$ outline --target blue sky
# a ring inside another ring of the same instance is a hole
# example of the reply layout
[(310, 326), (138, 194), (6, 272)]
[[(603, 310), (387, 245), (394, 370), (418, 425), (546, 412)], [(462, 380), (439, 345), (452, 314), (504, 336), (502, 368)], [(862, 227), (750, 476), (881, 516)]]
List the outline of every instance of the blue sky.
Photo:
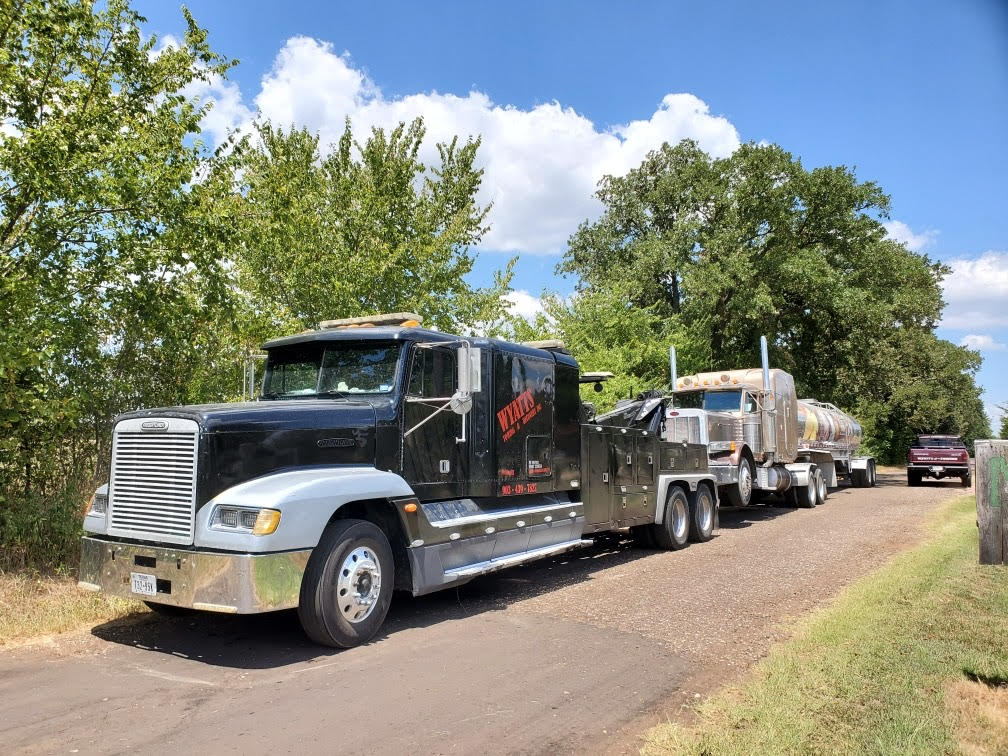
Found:
[[(493, 199), (492, 229), (481, 248), (473, 280), (482, 284), (512, 254), (521, 254), (514, 284), (518, 307), (531, 308), (544, 288), (567, 293), (574, 284), (552, 273), (567, 238), (579, 222), (599, 212), (591, 191), (602, 173), (624, 173), (661, 142), (691, 136), (713, 154), (725, 154), (741, 141), (775, 141), (811, 167), (827, 164), (853, 165), (862, 180), (876, 180), (892, 197), (892, 235), (954, 268), (946, 287), (947, 308), (940, 335), (980, 348), (985, 361), (980, 376), (989, 410), (1008, 395), (1008, 1), (990, 0), (813, 3), (777, 2), (382, 3), (189, 1), (188, 5), (218, 51), (241, 61), (228, 77), (200, 93), (218, 103), (206, 126), (210, 142), (259, 111), (271, 118), (320, 130), (323, 143), (335, 139), (347, 114), (360, 126), (384, 125), (423, 114), (434, 138), (481, 132), (486, 179), (484, 199)], [(178, 6), (162, 0), (137, 2), (151, 34), (178, 36), (184, 28)]]

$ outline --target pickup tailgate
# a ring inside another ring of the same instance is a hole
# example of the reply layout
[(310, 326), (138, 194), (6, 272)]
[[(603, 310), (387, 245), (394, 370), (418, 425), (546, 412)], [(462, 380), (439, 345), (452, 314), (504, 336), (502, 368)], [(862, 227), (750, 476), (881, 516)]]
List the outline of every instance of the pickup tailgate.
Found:
[(936, 465), (959, 466), (968, 464), (968, 456), (965, 448), (938, 448), (924, 447), (924, 448), (910, 448), (908, 462), (912, 465)]

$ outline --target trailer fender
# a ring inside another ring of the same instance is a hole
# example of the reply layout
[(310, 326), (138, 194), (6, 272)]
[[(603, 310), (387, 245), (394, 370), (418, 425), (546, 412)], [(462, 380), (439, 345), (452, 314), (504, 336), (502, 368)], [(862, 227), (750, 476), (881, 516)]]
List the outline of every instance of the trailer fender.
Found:
[(699, 484), (704, 481), (708, 481), (713, 492), (716, 509), (719, 501), (716, 482), (714, 476), (708, 473), (695, 474), (670, 474), (658, 476), (655, 517), (655, 522), (660, 523), (664, 521), (665, 507), (669, 487), (674, 484), (680, 484), (688, 491), (695, 492)]
[[(332, 516), (343, 506), (351, 502), (369, 499), (385, 499), (413, 496), (414, 492), (401, 476), (369, 466), (343, 466), (339, 467), (316, 467), (283, 471), (244, 482), (226, 490), (200, 508), (196, 513), (195, 530), (195, 543), (197, 547), (254, 553), (307, 549), (315, 547)], [(267, 536), (257, 536), (247, 532), (228, 531), (211, 527), (214, 513), (222, 505), (251, 509), (269, 508), (281, 511), (280, 523), (275, 532)]]
[(867, 470), (870, 464), (874, 462), (873, 457), (854, 457), (850, 463), (851, 469), (856, 470)]

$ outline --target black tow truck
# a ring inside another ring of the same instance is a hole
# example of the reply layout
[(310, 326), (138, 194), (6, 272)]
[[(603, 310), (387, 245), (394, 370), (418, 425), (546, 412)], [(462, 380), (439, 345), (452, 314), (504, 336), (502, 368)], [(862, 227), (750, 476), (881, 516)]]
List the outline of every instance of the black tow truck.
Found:
[(156, 611), (203, 610), (240, 614), (296, 608), (306, 633), (319, 644), (350, 647), (372, 638), (383, 622), (395, 589), (419, 595), (462, 583), (483, 574), (592, 543), (591, 534), (626, 528), (643, 544), (671, 549), (710, 539), (717, 522), (718, 500), (704, 445), (664, 441), (665, 399), (645, 396), (599, 418), (580, 398), (579, 385), (604, 380), (608, 374), (580, 374), (578, 365), (559, 342), (520, 343), (455, 336), (423, 328), (414, 314), (399, 314), (325, 322), (316, 330), (268, 342), (262, 393), (256, 401), (140, 410), (120, 415), (114, 424), (109, 482), (96, 491), (86, 516), (79, 584), (86, 589), (145, 600)]

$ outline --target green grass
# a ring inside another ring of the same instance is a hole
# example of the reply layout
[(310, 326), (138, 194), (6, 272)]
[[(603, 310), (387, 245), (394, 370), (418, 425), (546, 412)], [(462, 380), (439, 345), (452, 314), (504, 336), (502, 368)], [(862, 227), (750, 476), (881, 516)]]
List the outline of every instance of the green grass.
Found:
[(76, 578), (68, 575), (46, 576), (28, 572), (6, 573), (0, 571), (0, 648), (42, 636), (64, 632), (149, 611), (141, 602), (85, 591), (77, 587)]
[(643, 753), (943, 753), (961, 751), (973, 753), (1008, 753), (1008, 567), (979, 567), (974, 497), (962, 497), (946, 503), (932, 520), (928, 540), (842, 592), (832, 605), (801, 623), (792, 639), (777, 646), (740, 686), (720, 693), (700, 705), (694, 725), (665, 724), (648, 732)]

